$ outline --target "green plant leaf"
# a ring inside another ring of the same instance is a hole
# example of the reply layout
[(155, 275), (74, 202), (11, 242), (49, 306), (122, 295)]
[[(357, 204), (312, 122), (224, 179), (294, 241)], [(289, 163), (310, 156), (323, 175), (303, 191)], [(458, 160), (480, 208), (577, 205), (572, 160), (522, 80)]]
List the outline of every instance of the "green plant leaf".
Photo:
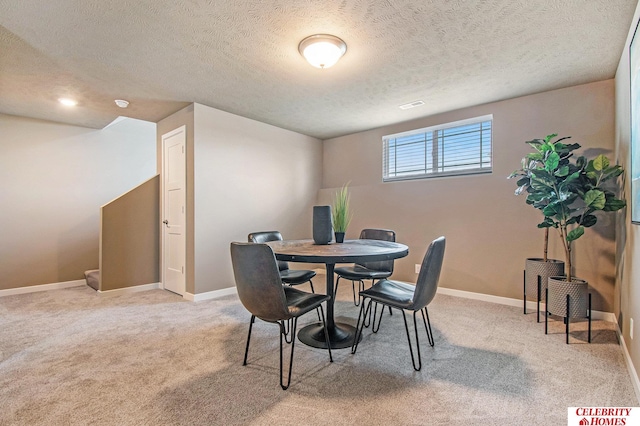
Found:
[(525, 158), (535, 161), (542, 161), (543, 159), (543, 154), (536, 152), (537, 153), (532, 153), (527, 155)]
[(602, 210), (607, 211), (616, 211), (621, 209), (625, 207), (626, 205), (626, 201), (615, 198), (611, 199), (607, 199), (605, 205)]
[(567, 176), (565, 180), (564, 181), (565, 184), (572, 183), (570, 182), (574, 181), (580, 177), (580, 172), (578, 171), (576, 171)]
[(348, 189), (348, 184), (345, 184), (340, 190), (336, 192), (332, 208), (333, 227), (335, 232), (345, 232), (351, 220), (351, 213), (349, 207), (349, 203), (350, 199)]
[(568, 233), (566, 238), (567, 242), (570, 242), (575, 240), (581, 237), (584, 233), (584, 228), (583, 226), (579, 226)]
[(569, 225), (573, 224), (578, 223), (579, 216), (573, 216), (565, 223), (568, 225)]
[(606, 181), (610, 179), (615, 178), (619, 176), (623, 173), (623, 169), (620, 165), (616, 165), (606, 169), (603, 174), (601, 181), (602, 182)]
[(543, 228), (547, 228), (554, 227), (554, 223), (551, 221), (547, 221), (545, 220), (537, 225), (537, 227), (542, 229)]
[(583, 215), (581, 223), (583, 227), (589, 227), (594, 226), (597, 222), (598, 218), (594, 215), (588, 214), (584, 215)]
[(570, 152), (580, 148), (581, 146), (581, 145), (577, 143), (573, 143), (573, 144), (566, 145), (566, 148), (568, 152)]
[(519, 186), (528, 185), (530, 182), (530, 178), (525, 176), (526, 177), (523, 177), (516, 182), (516, 185)]
[(597, 171), (601, 171), (607, 168), (610, 164), (609, 159), (605, 156), (601, 154), (597, 156), (594, 160), (592, 160), (593, 165), (593, 169)]
[(547, 217), (552, 217), (559, 213), (559, 210), (558, 210), (556, 205), (550, 204), (551, 205), (547, 205), (543, 210), (543, 214)]
[(569, 173), (569, 167), (566, 165), (564, 165), (559, 168), (558, 168), (554, 174), (556, 176), (560, 177), (564, 177), (568, 175)]
[(557, 168), (559, 164), (560, 158), (560, 157), (556, 152), (552, 152), (547, 158), (545, 164), (545, 170), (549, 172), (549, 173), (553, 173)]
[(605, 206), (606, 200), (604, 192), (597, 189), (593, 189), (586, 192), (584, 197), (584, 201), (587, 207), (591, 208), (595, 210), (602, 210)]

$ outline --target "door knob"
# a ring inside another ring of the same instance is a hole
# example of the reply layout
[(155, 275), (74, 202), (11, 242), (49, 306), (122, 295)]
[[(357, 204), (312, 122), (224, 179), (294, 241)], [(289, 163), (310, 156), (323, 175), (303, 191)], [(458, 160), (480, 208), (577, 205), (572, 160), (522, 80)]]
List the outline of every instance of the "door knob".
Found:
[(166, 225), (167, 227), (169, 222), (167, 221), (169, 220), (164, 220), (162, 223)]

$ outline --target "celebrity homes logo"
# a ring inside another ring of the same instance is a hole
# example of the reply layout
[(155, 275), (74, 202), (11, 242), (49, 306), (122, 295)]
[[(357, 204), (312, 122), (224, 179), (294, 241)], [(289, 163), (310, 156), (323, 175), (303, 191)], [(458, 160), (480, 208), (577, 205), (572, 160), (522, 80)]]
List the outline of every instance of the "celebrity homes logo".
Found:
[(568, 426), (584, 425), (587, 426), (623, 426), (640, 425), (640, 407), (570, 407), (568, 410)]

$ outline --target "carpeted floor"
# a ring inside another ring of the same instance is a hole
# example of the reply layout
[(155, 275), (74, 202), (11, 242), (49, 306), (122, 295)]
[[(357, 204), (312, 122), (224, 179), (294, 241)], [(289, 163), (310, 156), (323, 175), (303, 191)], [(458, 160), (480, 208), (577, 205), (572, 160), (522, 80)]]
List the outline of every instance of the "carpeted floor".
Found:
[[(0, 425), (360, 425), (478, 425), (567, 424), (567, 406), (639, 406), (612, 324), (595, 320), (592, 344), (586, 344), (586, 323), (576, 324), (570, 345), (566, 345), (562, 321), (551, 322), (550, 335), (544, 335), (544, 324), (535, 323), (535, 314), (523, 315), (519, 308), (438, 295), (429, 307), (436, 345), (430, 349), (422, 329), (423, 370), (415, 373), (411, 365), (401, 314), (386, 315), (378, 335), (367, 329), (355, 356), (348, 349), (334, 350), (334, 363), (329, 364), (327, 352), (297, 343), (291, 389), (282, 392), (278, 384), (278, 333), (275, 325), (257, 321), (254, 327), (248, 366), (241, 366), (249, 317), (235, 295), (194, 304), (166, 291), (155, 290), (118, 296), (100, 296), (87, 286), (0, 298)], [(350, 285), (342, 285), (336, 303), (336, 319), (354, 323), (359, 309), (352, 305)], [(302, 317), (300, 325), (316, 320), (314, 312)], [(317, 277), (318, 287), (322, 287), (323, 277)]]

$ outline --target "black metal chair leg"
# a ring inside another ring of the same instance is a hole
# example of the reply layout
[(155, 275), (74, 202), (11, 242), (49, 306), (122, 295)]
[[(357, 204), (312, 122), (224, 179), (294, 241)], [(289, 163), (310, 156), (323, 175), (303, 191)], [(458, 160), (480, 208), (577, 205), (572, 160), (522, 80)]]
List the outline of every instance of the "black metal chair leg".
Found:
[(416, 367), (415, 359), (414, 355), (411, 341), (410, 334), (404, 310), (402, 310), (405, 327), (407, 335), (410, 352), (412, 360), (413, 367), (415, 371), (421, 371), (421, 356), (420, 352), (418, 332), (417, 328), (417, 324), (415, 314), (416, 316), (416, 311), (413, 312), (414, 327), (416, 339), (417, 352), (418, 358), (418, 366)]
[[(312, 281), (310, 278), (309, 280), (311, 291), (311, 292), (315, 294), (315, 292)], [(318, 309), (316, 309), (317, 316), (319, 321), (321, 320), (320, 313)]]
[[(290, 320), (286, 320), (286, 325), (284, 328), (284, 334), (285, 342), (288, 344), (292, 343), (291, 342), (290, 332), (291, 328), (291, 323), (292, 319), (288, 319)], [(289, 336), (289, 338), (286, 337)]]
[[(371, 300), (366, 304), (366, 298), (361, 301), (358, 319), (356, 325), (356, 332), (354, 337), (354, 341), (352, 345), (352, 351), (351, 349), (352, 354), (355, 354), (357, 350), (358, 344), (362, 334), (362, 332), (366, 318), (371, 306)], [(365, 303), (367, 308), (365, 310)]]
[(430, 323), (427, 307), (426, 306), (421, 310), (424, 324), (430, 346), (433, 347), (434, 345), (434, 341), (433, 334)]
[(334, 295), (337, 295), (338, 288), (339, 282), (341, 278), (338, 274), (338, 276), (334, 287)]
[(249, 347), (250, 339), (252, 328), (252, 326), (255, 321), (255, 317), (256, 316), (252, 315), (250, 321), (250, 325), (247, 338), (246, 347), (244, 356), (243, 365), (247, 365), (247, 359)]
[[(364, 328), (368, 328), (371, 324), (371, 316), (368, 316), (364, 322), (363, 323)], [(375, 325), (375, 312), (377, 312), (377, 302), (374, 307), (374, 313), (373, 315), (374, 319), (373, 321)], [(359, 303), (361, 303), (364, 301), (360, 300)]]
[[(377, 328), (376, 325), (376, 315), (378, 303), (376, 302), (373, 315), (372, 314), (373, 320), (372, 331), (373, 333), (377, 333), (379, 331), (384, 311), (385, 306), (383, 304), (381, 311), (379, 318), (378, 317)], [(389, 305), (389, 309), (391, 310), (391, 308)]]
[(321, 305), (320, 304), (319, 309), (321, 313), (322, 320), (324, 331), (325, 336), (325, 340), (327, 343), (327, 348), (329, 352), (330, 360), (330, 362), (333, 362), (332, 354), (331, 349), (331, 345), (326, 324), (325, 318), (324, 311)]
[[(291, 379), (293, 358), (294, 353), (295, 341), (295, 334), (297, 326), (297, 317), (293, 317), (293, 326), (290, 331), (292, 336), (291, 342), (291, 346), (289, 368), (287, 382), (285, 386), (283, 383), (283, 343), (282, 343), (284, 332), (284, 320), (280, 324), (280, 384), (282, 389), (285, 390), (289, 387)], [(285, 339), (286, 342), (286, 336)]]
[[(358, 298), (356, 298), (355, 283), (356, 282), (352, 280), (352, 285), (353, 301), (355, 306), (359, 306), (360, 301), (358, 295)], [(361, 283), (363, 287), (363, 285), (362, 281), (359, 281), (359, 289)]]

